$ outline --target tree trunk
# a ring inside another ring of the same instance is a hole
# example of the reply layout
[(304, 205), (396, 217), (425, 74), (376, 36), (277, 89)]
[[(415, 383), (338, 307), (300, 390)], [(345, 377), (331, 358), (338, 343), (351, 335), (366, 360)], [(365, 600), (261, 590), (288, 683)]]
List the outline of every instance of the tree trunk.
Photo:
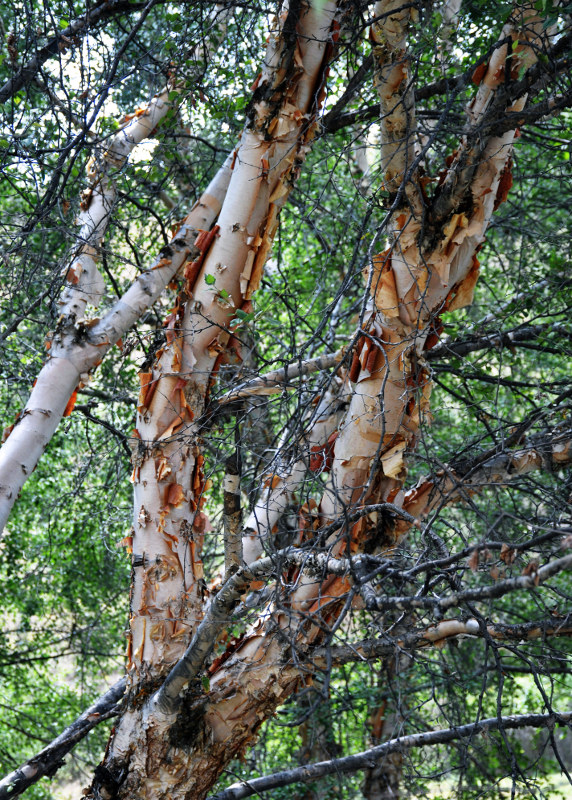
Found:
[[(335, 442), (333, 463), (320, 508), (323, 523), (341, 518), (349, 506), (384, 501), (402, 505), (404, 498), (401, 488), (406, 472), (404, 456), (415, 444), (422, 415), (428, 414), (429, 376), (422, 360), (439, 313), (469, 304), (479, 270), (475, 250), (482, 241), (495, 205), (504, 199), (505, 187), (501, 182), (509, 158), (513, 132), (489, 139), (473, 169), (464, 169), (472, 143), (462, 144), (456, 162), (463, 165), (464, 190), (447, 214), (432, 245), (421, 245), (425, 232), (421, 220), (428, 214), (421, 180), (415, 171), (412, 100), (408, 93), (408, 66), (403, 44), (409, 19), (409, 10), (387, 15), (374, 32), (376, 58), (380, 63), (380, 94), (385, 117), (384, 159), (386, 185), (399, 193), (391, 213), (393, 231), (389, 249), (375, 260), (370, 276), (369, 301), (349, 377), (354, 386), (350, 406)], [(292, 647), (304, 650), (321, 641), (324, 631), (338, 620), (350, 582), (344, 576), (320, 580), (303, 568), (292, 579), (296, 587), (287, 601), (287, 613), (274, 612), (272, 620), (257, 626), (210, 668), (210, 689), (206, 697), (191, 689), (174, 725), (171, 717), (165, 723), (148, 711), (144, 738), (133, 744), (137, 725), (119, 725), (108, 761), (116, 775), (129, 762), (129, 777), (122, 786), (120, 796), (165, 797), (168, 790), (175, 796), (204, 797), (226, 764), (254, 741), (260, 725), (291, 695), (303, 680), (292, 656)], [(399, 527), (380, 536), (376, 511), (330, 539), (331, 555), (358, 553), (372, 540), (377, 548), (389, 548), (399, 535)], [(500, 79), (491, 75), (470, 111), (477, 120), (492, 97)], [(145, 792), (142, 785), (145, 774), (160, 775)], [(527, 34), (511, 26), (512, 36), (525, 44)], [(519, 44), (523, 60), (533, 51), (524, 44)], [(395, 94), (403, 84), (402, 102), (395, 104)], [(506, 58), (506, 48), (495, 51), (500, 59)], [(171, 745), (162, 739), (170, 729)], [(458, 209), (470, 197), (466, 212)], [(381, 2), (378, 13), (385, 13), (387, 5)], [(460, 172), (454, 161), (450, 173)], [(488, 67), (496, 75), (498, 66)]]
[[(167, 343), (157, 354), (151, 370), (140, 374), (141, 386), (134, 457), (134, 532), (127, 544), (134, 551), (128, 674), (129, 682), (127, 709), (116, 727), (106, 758), (92, 786), (91, 797), (148, 798), (204, 797), (228, 761), (245, 745), (244, 734), (233, 731), (233, 741), (218, 741), (202, 687), (177, 679), (153, 696), (169, 669), (181, 658), (202, 617), (204, 587), (201, 558), (202, 537), (208, 523), (201, 509), (205, 487), (199, 423), (222, 358), (232, 350), (232, 322), (238, 309), (247, 308), (258, 283), (278, 225), (278, 214), (285, 202), (315, 134), (317, 113), (325, 95), (325, 77), (339, 28), (337, 3), (325, 2), (318, 11), (303, 2), (292, 2), (280, 21), (280, 28), (271, 33), (264, 68), (257, 80), (245, 130), (233, 160), (230, 183), (215, 228), (199, 235), (196, 245), (200, 253), (184, 270), (185, 285), (167, 322)], [(274, 708), (277, 694), (271, 689), (268, 698), (260, 696), (264, 709)], [(246, 733), (252, 737), (266, 713)], [(207, 651), (214, 646), (214, 639), (206, 644)]]

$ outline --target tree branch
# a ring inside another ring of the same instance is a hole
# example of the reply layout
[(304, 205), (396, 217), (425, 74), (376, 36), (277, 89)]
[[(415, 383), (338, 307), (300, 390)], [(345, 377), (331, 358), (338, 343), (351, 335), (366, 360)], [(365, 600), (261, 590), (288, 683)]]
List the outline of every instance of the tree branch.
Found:
[(473, 638), (489, 638), (499, 641), (529, 642), (554, 636), (572, 636), (572, 612), (561, 618), (553, 618), (522, 624), (488, 623), (482, 626), (473, 618), (463, 621), (458, 619), (444, 620), (430, 627), (411, 631), (401, 638), (394, 638), (385, 636), (342, 645), (317, 648), (309, 653), (308, 657), (314, 667), (326, 668), (330, 665), (339, 665), (362, 661), (370, 661), (395, 656), (396, 651), (409, 652), (435, 645), (446, 640), (469, 636)]
[(407, 596), (400, 597), (376, 596), (366, 580), (361, 586), (369, 591), (364, 592), (364, 599), (367, 609), (371, 611), (379, 611), (390, 608), (396, 608), (400, 610), (416, 608), (429, 608), (440, 613), (468, 602), (483, 602), (487, 600), (501, 597), (511, 592), (535, 588), (539, 585), (560, 572), (572, 569), (572, 555), (568, 555), (550, 562), (535, 571), (488, 585), (453, 593), (447, 597)]
[(353, 772), (372, 767), (385, 757), (395, 752), (403, 752), (413, 748), (444, 744), (495, 730), (512, 730), (527, 727), (541, 728), (545, 727), (552, 728), (557, 724), (569, 726), (572, 719), (572, 711), (544, 714), (530, 714), (491, 718), (449, 729), (412, 734), (395, 739), (373, 748), (353, 755), (302, 766), (270, 775), (234, 784), (216, 795), (211, 796), (208, 800), (237, 800), (297, 782), (307, 783), (331, 774)]
[(342, 362), (347, 348), (344, 347), (333, 353), (327, 353), (305, 361), (293, 362), (280, 369), (275, 370), (245, 382), (234, 388), (225, 394), (216, 401), (215, 409), (233, 402), (239, 399), (254, 395), (269, 395), (283, 390), (288, 382), (292, 379), (307, 375), (320, 370), (325, 370)]
[(46, 747), (42, 751), (12, 772), (0, 781), (0, 800), (8, 800), (18, 796), (41, 778), (45, 776), (52, 777), (64, 763), (63, 759), (66, 754), (98, 724), (120, 713), (120, 702), (125, 691), (126, 683), (126, 678), (122, 678)]
[(433, 361), (447, 357), (462, 357), (472, 352), (481, 350), (506, 347), (510, 348), (536, 339), (542, 335), (553, 333), (560, 334), (568, 338), (572, 337), (572, 332), (563, 323), (554, 323), (546, 325), (525, 325), (507, 332), (496, 332), (479, 336), (473, 336), (454, 341), (443, 341), (427, 352), (425, 356), (428, 361)]
[(125, 0), (109, 0), (101, 3), (84, 15), (75, 20), (67, 27), (59, 32), (49, 40), (47, 44), (38, 50), (35, 56), (19, 69), (19, 71), (0, 88), (0, 104), (4, 103), (19, 91), (31, 83), (44, 63), (50, 58), (60, 53), (60, 45), (69, 46), (70, 41), (79, 35), (85, 33), (98, 23), (122, 14), (140, 11), (145, 7), (145, 3), (132, 3)]

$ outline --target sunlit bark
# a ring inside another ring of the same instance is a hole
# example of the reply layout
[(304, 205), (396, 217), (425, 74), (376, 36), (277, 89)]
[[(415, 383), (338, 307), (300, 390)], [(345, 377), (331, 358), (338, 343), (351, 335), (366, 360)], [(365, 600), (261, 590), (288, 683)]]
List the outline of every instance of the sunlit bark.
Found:
[(198, 421), (202, 414), (222, 357), (238, 356), (232, 337), (232, 322), (238, 309), (246, 307), (256, 289), (278, 225), (278, 214), (288, 196), (316, 130), (316, 113), (324, 99), (326, 72), (339, 27), (337, 3), (327, 2), (318, 9), (301, 2), (292, 2), (271, 34), (262, 72), (256, 82), (250, 114), (232, 165), (232, 177), (215, 229), (196, 240), (200, 254), (184, 269), (185, 284), (167, 324), (167, 344), (158, 354), (150, 372), (142, 374), (134, 465), (135, 517), (132, 545), (134, 562), (129, 666), (130, 686), (129, 705), (112, 738), (108, 755), (92, 787), (92, 797), (103, 797), (111, 788), (118, 797), (162, 798), (203, 797), (236, 750), (232, 744), (210, 747), (198, 760), (192, 748), (201, 732), (205, 700), (186, 676), (197, 671), (181, 661), (155, 698), (145, 701), (172, 663), (180, 658), (192, 632), (200, 664), (212, 646), (209, 617), (197, 628), (202, 615), (202, 536), (208, 521), (201, 510), (204, 488)]
[[(315, 135), (343, 3), (293, 1), (274, 24), (262, 70), (256, 81), (241, 142), (161, 256), (102, 320), (81, 321), (87, 302), (97, 303), (102, 287), (94, 259), (115, 201), (111, 170), (122, 165), (134, 143), (149, 134), (155, 111), (137, 117), (110, 148), (86, 198), (82, 248), (68, 274), (70, 285), (63, 299), (64, 319), (52, 339), (49, 357), (24, 412), (0, 454), (0, 501), (3, 520), (64, 414), (71, 410), (70, 399), (111, 347), (177, 274), (183, 284), (166, 323), (166, 341), (142, 373), (136, 427), (133, 437), (134, 527), (124, 541), (133, 558), (127, 702), (88, 796), (104, 800), (205, 798), (226, 765), (254, 741), (260, 727), (329, 656), (323, 642), (335, 633), (358, 590), (355, 566), (364, 551), (388, 554), (414, 524), (447, 501), (461, 500), (488, 483), (501, 485), (546, 463), (563, 466), (571, 461), (570, 438), (492, 456), (462, 475), (447, 469), (406, 493), (407, 457), (416, 447), (422, 420), (430, 421), (431, 377), (426, 353), (437, 343), (441, 314), (470, 304), (479, 272), (478, 252), (495, 208), (505, 200), (511, 183), (510, 160), (514, 129), (497, 136), (477, 136), (489, 108), (501, 100), (508, 73), (530, 66), (545, 33), (533, 9), (517, 10), (502, 32), (502, 43), (474, 80), (480, 86), (469, 108), (466, 132), (430, 197), (416, 135), (413, 77), (407, 41), (417, 11), (397, 0), (377, 2), (371, 35), (381, 113), (381, 160), (387, 212), (383, 234), (389, 235), (386, 249), (373, 256), (350, 366), (306, 415), (306, 428), (293, 446), (289, 466), (274, 463), (246, 525), (240, 549), (238, 465), (227, 474), (228, 507), (226, 581), (208, 603), (201, 558), (203, 537), (209, 523), (201, 506), (209, 486), (204, 476), (201, 437), (218, 368), (224, 360), (240, 360), (237, 311), (249, 312), (278, 226), (278, 219)], [(299, 545), (319, 535), (322, 552), (312, 554), (295, 546), (277, 553), (271, 537), (309, 473), (329, 473), (320, 503), (299, 508)], [(258, 623), (207, 667), (219, 637), (248, 590), (270, 576), (276, 577), (275, 603), (262, 610)], [(410, 599), (412, 608), (449, 609), (465, 599), (496, 597), (495, 592), (526, 590), (571, 566), (571, 556), (473, 595)], [(477, 621), (444, 620), (418, 634), (411, 649), (461, 635), (476, 635)], [(286, 369), (230, 391), (218, 407), (257, 393), (271, 393), (287, 379)], [(400, 598), (380, 598), (369, 584), (362, 588), (370, 610), (399, 607)], [(382, 798), (384, 788), (376, 775), (369, 796)], [(522, 95), (502, 110), (521, 111), (527, 99)], [(394, 511), (390, 524), (382, 525), (387, 508)], [(479, 634), (496, 636), (493, 624)]]
[(216, 218), (226, 191), (230, 174), (229, 163), (222, 167), (198, 202), (185, 219), (168, 247), (164, 248), (148, 270), (142, 273), (125, 293), (102, 318), (60, 325), (49, 341), (48, 359), (39, 374), (27, 403), (0, 450), (0, 530), (5, 525), (18, 493), (42, 456), (62, 417), (70, 413), (75, 402), (75, 391), (89, 382), (90, 375), (101, 362), (106, 353), (159, 297), (169, 283), (190, 257), (197, 253), (194, 243), (199, 229), (210, 227)]
[[(65, 269), (65, 287), (60, 299), (60, 316), (55, 331), (47, 335), (48, 358), (35, 383), (28, 401), (0, 451), (0, 536), (20, 490), (37, 464), (62, 418), (72, 411), (77, 390), (88, 383), (91, 373), (101, 362), (106, 353), (158, 298), (192, 253), (198, 229), (210, 228), (220, 209), (229, 181), (229, 165), (225, 164), (178, 230), (170, 245), (162, 251), (150, 268), (137, 279), (126, 293), (102, 318), (85, 318), (86, 306), (98, 307), (106, 287), (98, 267), (102, 243), (116, 205), (115, 179), (137, 145), (153, 134), (170, 109), (175, 108), (183, 89), (175, 80), (145, 107), (136, 110), (102, 149), (97, 149), (85, 168), (88, 186), (81, 194), (78, 242), (70, 264)], [(215, 33), (195, 53), (200, 64), (209, 58), (224, 32), (231, 11), (216, 8), (213, 17), (216, 22)]]
[[(388, 251), (375, 259), (370, 279), (370, 299), (362, 328), (363, 334), (349, 375), (354, 387), (350, 408), (335, 441), (335, 455), (328, 484), (320, 508), (323, 523), (340, 517), (349, 506), (386, 500), (402, 505), (404, 498), (401, 488), (406, 472), (404, 456), (415, 444), (422, 415), (428, 415), (429, 375), (421, 356), (438, 314), (447, 306), (451, 311), (470, 302), (478, 271), (474, 252), (482, 240), (495, 204), (502, 201), (505, 186), (498, 187), (509, 156), (513, 133), (490, 141), (466, 188), (474, 201), (470, 212), (452, 209), (431, 247), (422, 246), (424, 209), (428, 201), (414, 167), (413, 110), (406, 50), (404, 44), (410, 12), (399, 11), (385, 16), (374, 34), (380, 66), (380, 93), (384, 115), (385, 142), (382, 154), (387, 186), (399, 194), (391, 214), (392, 234)], [(201, 773), (207, 786), (226, 757), (238, 754), (254, 740), (258, 727), (304, 680), (291, 647), (305, 649), (321, 639), (322, 631), (336, 622), (345, 603), (344, 596), (350, 585), (347, 578), (334, 576), (321, 581), (304, 568), (294, 575), (288, 615), (274, 612), (272, 623), (260, 624), (223, 660), (215, 661), (210, 670), (210, 689), (193, 754), (194, 771)], [(372, 515), (351, 527), (351, 535), (332, 539), (332, 553), (357, 553), (377, 528), (377, 519)], [(471, 113), (484, 113), (488, 97), (478, 96)], [(381, 2), (379, 15), (389, 9)], [(379, 541), (378, 546), (387, 546), (391, 542)]]

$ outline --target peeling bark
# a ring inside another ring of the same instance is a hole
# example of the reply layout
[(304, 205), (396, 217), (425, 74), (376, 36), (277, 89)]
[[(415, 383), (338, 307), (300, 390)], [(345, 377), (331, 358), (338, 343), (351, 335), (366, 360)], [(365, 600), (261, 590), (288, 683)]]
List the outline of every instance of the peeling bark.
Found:
[(251, 563), (261, 556), (269, 544), (271, 536), (283, 514), (294, 502), (295, 493), (299, 490), (309, 470), (319, 472), (330, 467), (328, 462), (337, 431), (337, 427), (342, 418), (349, 388), (347, 382), (335, 383), (320, 399), (305, 426), (305, 430), (296, 448), (300, 456), (294, 462), (283, 469), (278, 465), (264, 479), (263, 489), (255, 506), (244, 524), (243, 541), (244, 563)]
[(59, 301), (61, 314), (72, 324), (83, 318), (88, 304), (97, 308), (105, 291), (105, 284), (97, 266), (101, 244), (111, 218), (116, 201), (116, 194), (114, 177), (126, 163), (133, 149), (144, 139), (149, 137), (174, 104), (167, 99), (174, 87), (168, 87), (144, 108), (138, 109), (111, 139), (105, 150), (95, 152), (85, 168), (89, 186), (82, 192), (78, 222), (82, 226), (78, 235), (79, 247), (65, 273), (66, 286)]
[[(96, 151), (86, 166), (88, 187), (81, 193), (78, 244), (71, 263), (64, 270), (66, 285), (60, 300), (61, 315), (55, 331), (47, 336), (48, 359), (37, 380), (9, 440), (0, 450), (0, 535), (3, 530), (18, 493), (38, 462), (63, 416), (69, 415), (73, 409), (76, 390), (87, 384), (91, 373), (101, 362), (106, 353), (156, 300), (190, 255), (198, 229), (210, 228), (220, 209), (229, 183), (229, 164), (225, 164), (179, 228), (172, 241), (161, 253), (148, 273), (143, 273), (102, 319), (84, 317), (87, 305), (98, 307), (106, 287), (97, 265), (101, 245), (116, 203), (115, 177), (125, 164), (134, 148), (144, 139), (152, 135), (169, 110), (176, 106), (177, 98), (169, 100), (169, 96), (181, 94), (182, 90), (175, 81), (153, 99), (149, 104), (126, 117), (121, 128), (108, 142), (106, 149)], [(197, 52), (197, 59), (204, 63), (217, 43), (216, 39)], [(224, 32), (227, 19), (231, 11), (227, 10), (220, 15), (218, 35)]]
[[(427, 202), (420, 175), (415, 172), (412, 134), (414, 111), (404, 41), (410, 13), (395, 9), (374, 32), (374, 54), (380, 63), (380, 94), (384, 116), (384, 144), (385, 184), (403, 198), (391, 213), (392, 228), (389, 249), (374, 260), (370, 276), (370, 301), (366, 321), (357, 345), (349, 377), (354, 386), (350, 406), (335, 442), (332, 470), (319, 510), (323, 524), (342, 517), (347, 509), (363, 503), (393, 502), (398, 508), (404, 504), (405, 455), (415, 444), (422, 417), (428, 415), (430, 387), (429, 374), (423, 363), (423, 353), (440, 312), (470, 303), (479, 268), (475, 252), (483, 237), (496, 203), (504, 199), (504, 186), (500, 187), (514, 133), (491, 139), (470, 181), (472, 205), (454, 210), (443, 225), (439, 236), (430, 246), (422, 245), (424, 208)], [(201, 737), (186, 764), (194, 797), (203, 797), (225, 763), (253, 742), (260, 725), (304, 680), (289, 657), (292, 640), (303, 650), (319, 643), (324, 629), (336, 621), (351, 585), (338, 556), (359, 552), (378, 529), (377, 511), (355, 523), (346, 536), (331, 534), (329, 568), (337, 561), (342, 572), (325, 579), (310, 569), (310, 560), (295, 574), (288, 615), (274, 615), (274, 622), (261, 622), (210, 669), (210, 690), (202, 711)], [(397, 527), (388, 539), (375, 539), (377, 548), (388, 548), (401, 535)], [(276, 495), (275, 517), (267, 518), (265, 536), (285, 507)], [(241, 289), (248, 299), (251, 274), (249, 258)], [(535, 584), (532, 577), (517, 578), (514, 589)], [(548, 578), (552, 567), (543, 568)], [(388, 9), (381, 2), (380, 13)], [(257, 175), (249, 173), (254, 184)]]
[[(135, 507), (131, 632), (128, 671), (130, 686), (128, 709), (120, 720), (90, 794), (94, 798), (110, 793), (120, 798), (204, 797), (229, 759), (245, 745), (243, 740), (219, 742), (220, 725), (209, 713), (207, 701), (193, 681), (196, 661), (201, 667), (215, 640), (218, 623), (212, 628), (208, 612), (203, 624), (201, 545), (207, 521), (200, 507), (205, 489), (197, 423), (203, 412), (222, 357), (228, 357), (232, 342), (231, 324), (236, 310), (248, 304), (258, 285), (277, 227), (279, 213), (298, 174), (317, 127), (316, 114), (325, 96), (325, 77), (339, 28), (337, 3), (327, 2), (318, 10), (302, 2), (292, 2), (279, 21), (281, 26), (271, 33), (265, 63), (253, 95), (247, 124), (233, 159), (230, 184), (215, 229), (197, 238), (198, 255), (184, 271), (186, 283), (167, 322), (167, 340), (150, 371), (142, 374), (134, 463)], [(268, 710), (282, 693), (276, 686), (258, 697)], [(160, 691), (147, 700), (173, 663), (179, 661)], [(252, 736), (267, 713), (259, 712), (256, 723), (248, 727)], [(194, 631), (191, 645), (182, 659), (184, 648)], [(210, 738), (209, 755), (200, 751)], [(249, 675), (249, 693), (254, 685)], [(216, 612), (218, 597), (211, 606)]]
[(40, 459), (66, 411), (72, 413), (68, 404), (74, 392), (87, 384), (91, 374), (101, 362), (107, 352), (156, 300), (193, 252), (198, 229), (211, 226), (216, 218), (227, 189), (230, 171), (228, 162), (219, 171), (203, 195), (185, 219), (168, 247), (169, 257), (160, 254), (150, 268), (139, 276), (128, 290), (102, 318), (60, 326), (49, 342), (48, 358), (38, 377), (25, 407), (0, 451), (0, 529), (3, 529), (20, 490)]
[[(547, 469), (552, 472), (569, 466), (572, 462), (572, 438), (568, 429), (543, 437), (538, 437), (515, 451), (492, 454), (486, 459), (479, 459), (476, 464), (466, 466), (464, 470), (452, 468), (442, 471), (433, 478), (421, 478), (416, 485), (406, 492), (403, 499), (403, 509), (419, 520), (425, 518), (434, 511), (450, 503), (466, 501), (472, 495), (488, 487), (498, 487), (507, 486), (518, 478), (538, 470)], [(400, 520), (396, 525), (401, 537), (409, 528), (408, 523)]]
[[(549, 453), (537, 446), (490, 457), (465, 474), (450, 469), (404, 493), (408, 455), (416, 446), (422, 421), (430, 419), (431, 380), (426, 354), (438, 341), (439, 314), (470, 305), (479, 272), (477, 253), (493, 213), (510, 191), (513, 130), (475, 142), (473, 134), (493, 102), (504, 102), (501, 90), (510, 71), (532, 64), (542, 22), (531, 12), (516, 12), (502, 35), (518, 46), (500, 45), (478, 79), (479, 89), (468, 110), (469, 130), (430, 199), (415, 151), (415, 107), (406, 34), (417, 13), (397, 0), (379, 2), (371, 38), (381, 110), (383, 180), (389, 201), (387, 248), (371, 260), (364, 313), (343, 384), (325, 395), (311, 413), (290, 466), (274, 468), (244, 529), (243, 554), (238, 541), (240, 521), (239, 463), (229, 462), (225, 513), (226, 573), (223, 585), (207, 604), (200, 551), (209, 523), (201, 507), (207, 490), (200, 436), (212, 389), (223, 359), (241, 359), (233, 330), (237, 310), (249, 310), (278, 226), (278, 219), (314, 137), (343, 4), (291, 1), (271, 32), (264, 66), (255, 84), (241, 143), (159, 259), (102, 320), (80, 321), (77, 316), (102, 293), (94, 261), (114, 200), (110, 170), (123, 163), (132, 139), (111, 147), (84, 203), (86, 245), (70, 273), (63, 320), (51, 343), (50, 356), (27, 407), (2, 452), (0, 482), (6, 514), (62, 416), (71, 411), (70, 399), (103, 355), (180, 270), (184, 285), (166, 322), (166, 342), (141, 376), (137, 423), (133, 436), (134, 528), (126, 543), (132, 552), (132, 586), (126, 710), (119, 721), (87, 797), (152, 800), (206, 797), (226, 764), (254, 741), (261, 724), (305, 682), (324, 654), (324, 635), (335, 631), (360, 583), (358, 568), (364, 552), (389, 555), (413, 523), (444, 502), (463, 498), (486, 483), (500, 484), (549, 463), (561, 466), (572, 461), (569, 436), (553, 442)], [(572, 565), (571, 555), (516, 578), (442, 598), (380, 598), (366, 581), (362, 586), (367, 608), (449, 608), (535, 586)], [(329, 473), (321, 503), (300, 508), (299, 542), (319, 536), (326, 551), (312, 555), (298, 546), (275, 552), (272, 533), (308, 472)], [(277, 575), (278, 605), (265, 609), (256, 625), (208, 666), (208, 660), (243, 595), (260, 579)], [(360, 767), (398, 750), (473, 735), (476, 726), (416, 735), (328, 765), (312, 765), (307, 776)], [(476, 621), (443, 620), (414, 638), (423, 647), (460, 635), (474, 635)], [(272, 390), (289, 376), (286, 369), (232, 390), (221, 403)], [(520, 95), (507, 113), (522, 110), (527, 99)], [(391, 526), (382, 524), (387, 509), (397, 512)], [(297, 373), (324, 366), (322, 357)], [(248, 796), (240, 787), (220, 796)], [(384, 789), (378, 781), (371, 796), (382, 797)], [(508, 719), (506, 728), (525, 724)], [(541, 725), (549, 718), (529, 716)]]

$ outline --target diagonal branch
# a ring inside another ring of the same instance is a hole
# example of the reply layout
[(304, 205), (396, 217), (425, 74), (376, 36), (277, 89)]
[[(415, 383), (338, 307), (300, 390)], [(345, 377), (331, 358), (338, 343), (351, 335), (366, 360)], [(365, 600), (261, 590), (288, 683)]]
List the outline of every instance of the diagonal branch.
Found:
[(199, 229), (210, 228), (217, 216), (224, 198), (230, 177), (230, 157), (221, 168), (205, 192), (189, 213), (170, 244), (164, 248), (149, 269), (142, 273), (102, 319), (74, 326), (71, 336), (56, 337), (51, 343), (50, 357), (42, 369), (25, 408), (10, 435), (0, 450), (0, 533), (4, 527), (19, 491), (37, 464), (65, 412), (71, 397), (79, 384), (81, 388), (89, 379), (89, 373), (99, 365), (107, 352), (158, 298), (167, 285), (188, 260), (194, 258), (199, 251), (194, 243)]
[(120, 703), (126, 688), (126, 679), (122, 678), (83, 713), (43, 750), (24, 764), (4, 777), (0, 782), (0, 800), (7, 800), (18, 796), (44, 776), (52, 777), (63, 764), (64, 757), (95, 727), (102, 722), (120, 714)]
[(555, 333), (567, 338), (572, 337), (572, 331), (567, 328), (565, 324), (556, 322), (545, 325), (541, 324), (535, 325), (523, 325), (506, 332), (499, 331), (487, 334), (470, 336), (459, 340), (449, 340), (443, 341), (427, 352), (426, 358), (429, 362), (449, 357), (462, 357), (476, 351), (491, 349), (499, 349), (505, 347), (511, 348), (532, 341), (548, 334)]
[(480, 602), (501, 597), (514, 591), (533, 589), (561, 572), (572, 570), (572, 554), (549, 562), (535, 571), (512, 578), (498, 581), (492, 585), (478, 587), (454, 593), (446, 597), (408, 596), (398, 597), (376, 596), (366, 582), (362, 585), (369, 589), (364, 593), (366, 609), (379, 611), (391, 608), (403, 609), (426, 608), (439, 612), (444, 612), (452, 608), (458, 607), (467, 602)]
[[(526, 641), (530, 642), (549, 637), (568, 636), (572, 635), (572, 613), (562, 618), (553, 618), (521, 624), (509, 625), (498, 623), (489, 623), (483, 629), (476, 620), (446, 620), (428, 628), (411, 631), (400, 639), (389, 639), (385, 637), (336, 646), (320, 647), (312, 650), (309, 657), (314, 668), (327, 668), (333, 665), (341, 665), (358, 661), (370, 661), (390, 657), (398, 650), (409, 652), (431, 646), (449, 639), (464, 637), (490, 637), (497, 641)], [(52, 776), (63, 764), (62, 758), (97, 725), (119, 713), (119, 702), (125, 688), (125, 678), (121, 680), (99, 699), (46, 748), (0, 781), (0, 800), (16, 797), (44, 776)]]
[(572, 711), (565, 711), (546, 714), (529, 714), (490, 718), (449, 729), (412, 734), (395, 739), (365, 751), (341, 758), (333, 759), (299, 767), (243, 782), (234, 784), (216, 795), (211, 796), (208, 800), (237, 800), (298, 782), (307, 783), (331, 774), (348, 773), (370, 768), (392, 753), (401, 753), (413, 748), (444, 744), (468, 738), (495, 730), (513, 730), (527, 727), (538, 728), (546, 727), (551, 729), (557, 724), (569, 726), (572, 720)]
[(0, 89), (0, 104), (5, 103), (21, 89), (26, 87), (32, 82), (44, 63), (51, 57), (59, 55), (61, 46), (69, 46), (70, 42), (80, 35), (85, 34), (99, 23), (120, 15), (140, 11), (145, 7), (145, 3), (134, 3), (127, 0), (106, 0), (72, 22), (65, 28), (52, 37), (44, 46), (37, 51), (33, 58), (26, 62), (13, 77), (6, 81)]

